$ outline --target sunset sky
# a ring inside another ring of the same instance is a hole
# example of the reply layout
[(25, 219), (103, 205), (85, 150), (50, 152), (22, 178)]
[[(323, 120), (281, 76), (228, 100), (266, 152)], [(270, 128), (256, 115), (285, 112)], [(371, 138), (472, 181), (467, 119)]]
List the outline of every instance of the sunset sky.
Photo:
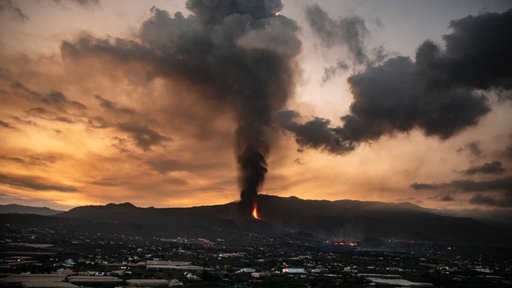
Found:
[[(179, 207), (220, 204), (240, 199), (238, 158), (241, 144), (248, 142), (262, 148), (269, 169), (259, 193), (314, 199), (347, 199), (413, 203), (425, 207), (445, 209), (512, 209), (512, 1), (469, 0), (437, 1), (336, 1), (281, 1), (262, 1), (257, 5), (247, 0), (233, 1), (232, 7), (210, 7), (201, 1), (110, 1), (102, 0), (50, 1), (0, 0), (0, 202), (68, 209), (75, 206), (127, 202), (144, 207)], [(268, 117), (255, 110), (260, 101), (268, 101)]]

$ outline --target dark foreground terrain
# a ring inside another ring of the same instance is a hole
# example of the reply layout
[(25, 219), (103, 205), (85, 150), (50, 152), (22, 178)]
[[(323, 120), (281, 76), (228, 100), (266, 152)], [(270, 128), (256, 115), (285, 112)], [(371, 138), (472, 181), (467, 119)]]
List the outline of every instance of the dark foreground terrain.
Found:
[(283, 198), (264, 196), (258, 198), (262, 220), (241, 221), (232, 218), (237, 206), (233, 203), (217, 206), (175, 209), (138, 208), (128, 203), (81, 207), (53, 216), (10, 214), (0, 215), (0, 287), (160, 287), (176, 286), (197, 287), (431, 287), (512, 287), (512, 253), (508, 229), (482, 223), (472, 219), (443, 216), (410, 204), (389, 204), (373, 202), (343, 201), (306, 201), (295, 198)]

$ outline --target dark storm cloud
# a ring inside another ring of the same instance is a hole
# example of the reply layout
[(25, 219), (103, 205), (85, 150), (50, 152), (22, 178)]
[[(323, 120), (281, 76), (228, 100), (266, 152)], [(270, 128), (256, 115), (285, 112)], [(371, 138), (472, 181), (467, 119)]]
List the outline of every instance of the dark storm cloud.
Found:
[(217, 24), (223, 22), (227, 17), (238, 14), (243, 15), (247, 15), (254, 19), (259, 19), (273, 17), (277, 13), (282, 10), (283, 6), (280, 1), (266, 0), (262, 1), (240, 0), (213, 1), (195, 0), (189, 0), (186, 4), (187, 9), (193, 12), (203, 23), (210, 24)]
[(20, 175), (14, 175), (0, 174), (0, 183), (7, 185), (39, 191), (47, 191), (70, 192), (74, 192), (79, 191), (74, 187), (70, 186), (51, 183), (46, 182), (46, 180), (35, 177), (26, 176)]
[(508, 89), (512, 88), (512, 52), (512, 30), (512, 9), (502, 13), (486, 13), (451, 21), (450, 26), (452, 33), (443, 36), (445, 47), (444, 51), (431, 41), (426, 41), (418, 50), (416, 58), (418, 67), (417, 72), (426, 80), (428, 84), (436, 88), (463, 87), (468, 87), (480, 89), (499, 88)]
[(332, 153), (336, 153), (350, 151), (355, 148), (350, 143), (343, 143), (337, 135), (335, 130), (329, 127), (330, 125), (330, 121), (322, 118), (316, 118), (303, 124), (296, 123), (296, 120), (300, 118), (300, 115), (296, 112), (292, 110), (281, 110), (275, 114), (274, 119), (277, 123), (279, 125), (285, 129), (294, 133), (296, 138), (296, 142), (302, 147), (307, 147), (321, 149)]
[(128, 133), (138, 147), (145, 151), (150, 150), (151, 147), (157, 145), (162, 145), (164, 142), (172, 140), (169, 137), (162, 135), (154, 130), (146, 126), (131, 122), (127, 122), (123, 123), (117, 124), (117, 128), (122, 131)]
[(14, 19), (18, 20), (22, 22), (25, 22), (29, 20), (29, 17), (16, 5), (10, 0), (0, 0), (0, 12), (4, 13), (8, 13), (12, 15)]
[(132, 109), (122, 107), (118, 107), (115, 103), (109, 100), (104, 98), (99, 95), (95, 95), (95, 99), (99, 102), (101, 107), (110, 112), (119, 113), (129, 114), (133, 114), (136, 112)]
[[(299, 144), (308, 147), (321, 148), (334, 153), (342, 153), (354, 149), (358, 143), (377, 139), (383, 135), (410, 131), (417, 128), (426, 135), (447, 139), (464, 129), (477, 124), (480, 118), (490, 111), (488, 100), (482, 93), (475, 92), (479, 89), (512, 89), (512, 29), (512, 9), (501, 14), (495, 13), (482, 14), (452, 21), (450, 26), (454, 32), (443, 37), (447, 47), (444, 51), (431, 41), (426, 41), (418, 48), (415, 62), (408, 58), (400, 56), (392, 58), (377, 66), (370, 65), (366, 70), (350, 76), (348, 80), (354, 100), (350, 107), (350, 114), (340, 117), (344, 125), (337, 127), (331, 127), (326, 120), (317, 118), (305, 123), (297, 116), (278, 122), (285, 129), (294, 133)], [(318, 124), (318, 137), (308, 137), (317, 134), (310, 131), (312, 124)], [(325, 15), (323, 11), (314, 8), (318, 15)], [(476, 147), (470, 148), (476, 154), (480, 153)], [(308, 130), (307, 137), (304, 137), (304, 130)], [(327, 26), (332, 24), (321, 24)]]
[(491, 162), (485, 163), (481, 165), (477, 166), (471, 167), (464, 171), (464, 174), (469, 175), (473, 175), (478, 173), (487, 174), (499, 174), (504, 172), (505, 170), (503, 167), (501, 162), (497, 161), (493, 161)]
[[(278, 0), (253, 1), (249, 0), (231, 0), (223, 1), (189, 0), (185, 6), (194, 14), (185, 17), (179, 11), (172, 17), (165, 11), (155, 8), (151, 8), (152, 16), (141, 25), (137, 41), (121, 39), (106, 40), (90, 37), (83, 37), (73, 42), (63, 42), (61, 48), (64, 59), (71, 61), (77, 61), (91, 57), (102, 57), (122, 63), (138, 63), (137, 68), (145, 71), (148, 78), (161, 77), (188, 87), (202, 98), (199, 104), (210, 108), (212, 102), (229, 107), (234, 112), (237, 125), (235, 133), (235, 149), (240, 172), (239, 178), (243, 210), (249, 216), (258, 189), (262, 184), (267, 171), (265, 158), (270, 151), (272, 130), (271, 121), (273, 113), (283, 108), (293, 91), (295, 82), (295, 67), (293, 59), (300, 51), (301, 44), (296, 35), (298, 27), (294, 21), (277, 13), (282, 9), (282, 3)], [(149, 148), (149, 146), (139, 142), (139, 147)], [(212, 116), (219, 112), (212, 109)]]
[(0, 120), (0, 126), (5, 128), (12, 129), (17, 129), (8, 122), (6, 122), (2, 120)]
[[(420, 128), (427, 136), (436, 136), (442, 139), (446, 139), (468, 126), (475, 125), (480, 117), (490, 111), (485, 97), (467, 90), (431, 91), (425, 90), (421, 82), (414, 74), (414, 63), (405, 57), (396, 57), (385, 62), (382, 66), (369, 67), (365, 72), (348, 77), (354, 99), (350, 107), (351, 114), (341, 117), (344, 125), (337, 127), (331, 127), (325, 119), (318, 123), (318, 118), (305, 123), (299, 122), (300, 118), (296, 116), (285, 123), (278, 121), (283, 128), (294, 133), (299, 144), (306, 147), (323, 148), (328, 147), (328, 151), (334, 153), (342, 153), (353, 150), (358, 143), (377, 139), (385, 134), (391, 134), (395, 132), (407, 132), (415, 128)], [(296, 133), (307, 129), (309, 137), (306, 138)], [(315, 127), (321, 130), (317, 132), (309, 131)], [(314, 139), (314, 134), (321, 137)], [(329, 141), (322, 144), (325, 139)], [(310, 124), (322, 124), (314, 126)]]
[(330, 18), (324, 10), (317, 5), (313, 5), (306, 8), (306, 19), (313, 30), (327, 47), (331, 47), (335, 45), (339, 45), (346, 46), (351, 56), (357, 64), (366, 64), (370, 58), (366, 55), (364, 41), (365, 36), (368, 32), (364, 20), (359, 17), (352, 17), (342, 18), (337, 21)]
[(367, 68), (365, 72), (350, 76), (348, 80), (355, 100), (350, 107), (352, 116), (373, 124), (374, 128), (362, 134), (374, 135), (375, 129), (381, 132), (389, 133), (395, 131), (406, 132), (416, 127), (422, 129), (426, 135), (439, 137), (443, 139), (448, 138), (465, 127), (476, 124), (479, 118), (490, 111), (485, 97), (467, 89), (435, 90), (426, 89), (422, 80), (415, 75), (415, 64), (406, 57), (396, 57), (387, 61), (381, 66)]

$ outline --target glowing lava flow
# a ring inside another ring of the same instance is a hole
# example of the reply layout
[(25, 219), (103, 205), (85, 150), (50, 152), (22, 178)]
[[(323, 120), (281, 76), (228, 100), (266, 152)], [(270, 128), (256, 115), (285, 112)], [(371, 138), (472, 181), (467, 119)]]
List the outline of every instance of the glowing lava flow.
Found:
[(255, 219), (259, 220), (263, 220), (259, 217), (258, 213), (258, 211), (257, 207), (258, 209), (256, 202), (254, 202), (253, 205), (252, 217)]

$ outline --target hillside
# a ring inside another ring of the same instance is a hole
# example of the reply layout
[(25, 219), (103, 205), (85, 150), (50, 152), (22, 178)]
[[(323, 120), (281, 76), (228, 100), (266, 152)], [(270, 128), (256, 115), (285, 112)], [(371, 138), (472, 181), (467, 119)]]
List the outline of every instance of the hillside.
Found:
[(50, 215), (55, 215), (63, 212), (64, 211), (55, 210), (45, 207), (38, 207), (26, 206), (15, 204), (9, 204), (5, 205), (0, 205), (0, 214), (16, 213), (17, 214), (32, 214), (49, 216)]
[(191, 237), (207, 237), (236, 238), (240, 233), (247, 232), (274, 235), (303, 235), (321, 240), (332, 238), (358, 241), (371, 238), (394, 240), (410, 240), (475, 245), (488, 245), (509, 246), (512, 241), (511, 229), (485, 224), (471, 218), (441, 215), (409, 203), (390, 203), (343, 200), (338, 201), (304, 200), (294, 197), (285, 198), (260, 194), (258, 201), (260, 215), (263, 220), (241, 221), (237, 218), (237, 203), (230, 203), (222, 205), (182, 208), (141, 208), (128, 203), (78, 207), (52, 217), (40, 217), (36, 219), (15, 217), (3, 218), (2, 222), (15, 222), (19, 225), (57, 225), (70, 231), (76, 230), (90, 232), (147, 236), (168, 237), (186, 236)]

